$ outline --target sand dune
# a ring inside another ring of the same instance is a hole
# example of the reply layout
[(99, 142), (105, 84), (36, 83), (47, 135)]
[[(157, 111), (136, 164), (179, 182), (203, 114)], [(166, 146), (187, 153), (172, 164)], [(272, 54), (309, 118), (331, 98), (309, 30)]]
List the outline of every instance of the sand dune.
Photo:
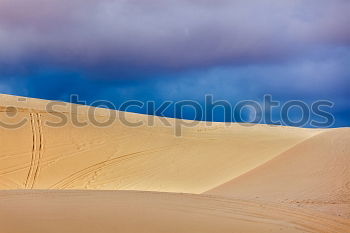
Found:
[(242, 198), (260, 199), (266, 201), (277, 202), (318, 209), (337, 215), (350, 218), (350, 129), (345, 128), (343, 129), (335, 129), (321, 133), (297, 145), (261, 166), (227, 183), (207, 192), (210, 194), (216, 194), (238, 198)]
[[(215, 123), (211, 126), (205, 126), (204, 122), (194, 127), (184, 129), (182, 137), (175, 137), (174, 132), (175, 119), (169, 119), (171, 126), (162, 126), (159, 118), (155, 118), (155, 125), (151, 127), (145, 126), (133, 128), (125, 125), (118, 121), (108, 127), (96, 127), (90, 123), (84, 127), (75, 127), (72, 122), (73, 115), (69, 112), (71, 105), (62, 106), (61, 110), (67, 117), (68, 123), (61, 127), (48, 127), (45, 122), (55, 122), (60, 119), (50, 113), (46, 112), (44, 106), (49, 102), (44, 100), (28, 99), (18, 102), (16, 96), (1, 96), (3, 111), (0, 118), (9, 125), (24, 119), (29, 119), (21, 128), (16, 130), (0, 128), (1, 151), (0, 156), (0, 189), (7, 189), (50, 189), (97, 189), (120, 190), (140, 190), (197, 193), (204, 192), (232, 179), (266, 162), (277, 155), (305, 139), (321, 132), (320, 130), (301, 129), (286, 127), (261, 125), (245, 126), (234, 124), (228, 127), (221, 123)], [(16, 117), (9, 117), (5, 107), (10, 105), (21, 108)], [(80, 107), (78, 114), (80, 122), (88, 120), (87, 107)], [(104, 109), (98, 109), (99, 120), (106, 121), (109, 110)], [(127, 118), (146, 120), (148, 116), (137, 114), (126, 114)]]
[(212, 196), (146, 192), (123, 191), (21, 191), (0, 191), (0, 223), (2, 232), (20, 233), (24, 232), (29, 233), (46, 232), (59, 233), (64, 232), (68, 233), (83, 232), (89, 233), (106, 232), (166, 232), (173, 233), (180, 232), (187, 233), (226, 232), (263, 233), (274, 232), (297, 233), (305, 232), (330, 233), (347, 233), (350, 228), (350, 224), (341, 218), (325, 216), (311, 211), (282, 207), (222, 198)]
[[(197, 122), (195, 126), (182, 128), (182, 136), (176, 136), (174, 130), (181, 120), (155, 117), (139, 114), (126, 113), (121, 115), (116, 111), (62, 103), (54, 109), (49, 110), (45, 107), (50, 101), (4, 95), (0, 96), (0, 232), (12, 233), (33, 232), (123, 232), (127, 233), (138, 232), (156, 233), (173, 232), (231, 232), (243, 233), (285, 232), (350, 233), (350, 171), (350, 129), (305, 129), (289, 127), (262, 125), (250, 125)], [(117, 113), (119, 118), (107, 127), (97, 127), (91, 121), (91, 117), (100, 122), (108, 120), (110, 115)], [(132, 127), (123, 123), (123, 119), (134, 122), (153, 120), (155, 124)], [(59, 127), (53, 127), (46, 124), (59, 121), (59, 116), (66, 118), (67, 122)], [(84, 126), (76, 127), (75, 120), (88, 123)], [(23, 121), (22, 127), (14, 128), (10, 126)], [(164, 119), (170, 124), (164, 125)]]

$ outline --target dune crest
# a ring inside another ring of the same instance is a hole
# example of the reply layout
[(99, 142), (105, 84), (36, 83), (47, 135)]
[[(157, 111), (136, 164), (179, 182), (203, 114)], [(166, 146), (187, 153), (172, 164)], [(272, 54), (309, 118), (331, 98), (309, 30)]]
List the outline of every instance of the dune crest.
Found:
[(247, 198), (287, 204), (289, 205), (306, 207), (321, 210), (336, 215), (350, 218), (350, 171), (349, 167), (350, 161), (350, 129), (348, 128), (330, 130), (317, 135), (302, 142), (285, 152), (259, 167), (231, 181), (211, 190), (205, 193), (211, 194), (227, 196), (238, 198)]

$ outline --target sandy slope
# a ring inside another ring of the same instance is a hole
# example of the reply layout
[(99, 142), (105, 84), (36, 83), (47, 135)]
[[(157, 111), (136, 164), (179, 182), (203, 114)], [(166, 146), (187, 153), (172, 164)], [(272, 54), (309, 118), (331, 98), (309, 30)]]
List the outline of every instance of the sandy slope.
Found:
[(346, 217), (350, 218), (350, 128), (334, 129), (315, 136), (299, 144), (278, 156), (267, 163), (239, 177), (206, 193), (228, 196), (238, 198), (248, 198), (281, 203), (317, 209), (340, 216)]
[(350, 223), (340, 218), (326, 216), (310, 211), (263, 204), (201, 195), (122, 191), (30, 191), (0, 191), (0, 224), (2, 232), (11, 233), (31, 233), (44, 232), (71, 233), (82, 232), (86, 233), (115, 232), (129, 233), (133, 232), (146, 233), (152, 232), (173, 233), (179, 232), (186, 233), (205, 233), (209, 232), (234, 233), (262, 233), (273, 232), (296, 233), (306, 232), (325, 233), (347, 233), (350, 228)]
[[(0, 100), (1, 111), (0, 119), (7, 124), (13, 124), (26, 119), (26, 123), (21, 128), (14, 130), (0, 127), (0, 189), (49, 189), (93, 189), (142, 190), (199, 193), (204, 192), (232, 179), (266, 162), (277, 155), (298, 143), (322, 131), (318, 130), (302, 129), (287, 127), (259, 125), (251, 126), (245, 126), (234, 124), (227, 126), (221, 123), (215, 123), (211, 126), (205, 126), (204, 122), (194, 127), (184, 129), (182, 137), (175, 137), (174, 129), (177, 120), (169, 119), (171, 126), (162, 126), (160, 118), (155, 118), (154, 126), (131, 127), (123, 124), (119, 120), (107, 127), (97, 127), (90, 124), (84, 127), (77, 127), (73, 126), (71, 110), (72, 105), (59, 106), (59, 111), (64, 113), (69, 122), (62, 127), (48, 127), (45, 122), (59, 122), (60, 118), (45, 110), (45, 106), (49, 101), (25, 98), (18, 102), (18, 97), (1, 95)], [(88, 120), (88, 107), (79, 107), (78, 116), (80, 122)], [(99, 116), (98, 120), (105, 121), (110, 111), (105, 109), (99, 109), (94, 113)], [(126, 114), (127, 119), (147, 121), (147, 116), (136, 114)], [(11, 115), (12, 109), (7, 106), (14, 106), (20, 108), (18, 113)]]
[[(147, 233), (182, 232), (196, 233), (215, 232), (259, 233), (270, 232), (285, 232), (350, 233), (349, 206), (349, 183), (350, 129), (321, 130), (261, 125), (247, 125), (214, 123), (209, 127), (204, 121), (192, 127), (184, 128), (182, 137), (175, 137), (174, 130), (181, 120), (168, 119), (168, 127), (161, 124), (164, 119), (155, 117), (153, 126), (131, 127), (122, 123), (120, 118), (107, 127), (95, 127), (88, 119), (95, 115), (98, 121), (106, 121), (110, 114), (120, 112), (96, 108), (94, 112), (89, 112), (90, 107), (80, 106), (76, 112), (71, 110), (78, 105), (65, 104), (55, 109), (56, 113), (45, 108), (49, 101), (0, 95), (0, 232), (12, 233), (81, 232), (143, 232)], [(125, 113), (127, 121), (146, 121), (151, 118), (145, 115)], [(67, 118), (67, 123), (60, 127), (48, 127), (47, 122), (58, 122), (57, 113)], [(15, 129), (5, 128), (3, 124), (13, 124), (23, 121), (23, 126)], [(90, 123), (83, 127), (76, 127), (73, 123), (74, 119)], [(109, 191), (105, 190), (132, 190), (178, 192), (176, 193), (127, 191)], [(78, 191), (66, 189), (83, 189)]]

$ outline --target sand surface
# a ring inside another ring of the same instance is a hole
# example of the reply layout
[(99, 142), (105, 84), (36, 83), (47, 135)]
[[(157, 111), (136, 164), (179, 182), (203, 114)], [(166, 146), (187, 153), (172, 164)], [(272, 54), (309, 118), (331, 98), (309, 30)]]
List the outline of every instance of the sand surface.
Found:
[(348, 232), (350, 224), (341, 218), (332, 217), (301, 209), (285, 208), (274, 205), (266, 205), (256, 202), (249, 202), (212, 196), (198, 195), (130, 191), (0, 191), (0, 219), (1, 229), (6, 232), (26, 232), (30, 233), (43, 232), (71, 233), (78, 232), (172, 232), (200, 233), (213, 232), (225, 232), (229, 233), (236, 232), (252, 233), (283, 232), (291, 233), (312, 232), (333, 233)]
[(327, 131), (308, 139), (285, 152), (261, 166), (245, 174), (206, 193), (238, 198), (263, 199), (261, 200), (317, 209), (339, 216), (350, 218), (350, 129), (343, 128)]
[[(91, 122), (91, 116), (101, 122), (109, 120), (109, 115), (120, 112), (104, 109), (93, 109), (89, 107), (69, 104), (61, 104), (49, 112), (46, 107), (51, 101), (0, 95), (0, 213), (0, 229), (7, 233), (20, 232), (186, 232), (350, 232), (350, 172), (350, 133), (349, 129), (305, 129), (279, 126), (212, 123), (201, 122), (191, 127), (183, 127), (181, 136), (176, 136), (174, 128), (178, 127), (180, 119), (166, 119), (170, 124), (164, 125), (164, 118), (152, 117), (153, 124), (134, 127), (123, 124), (126, 118), (130, 122), (150, 122), (150, 116), (128, 113), (122, 115), (106, 127), (98, 127)], [(58, 115), (66, 117), (67, 123), (57, 128), (46, 124), (60, 121)], [(11, 129), (2, 124), (10, 126), (23, 121), (21, 128)], [(88, 123), (84, 126), (78, 127), (73, 123), (77, 120)]]
[[(90, 123), (84, 127), (75, 127), (72, 121), (73, 116), (68, 112), (63, 114), (67, 115), (68, 123), (61, 127), (48, 127), (46, 122), (55, 122), (60, 120), (55, 116), (42, 110), (46, 101), (28, 99), (25, 106), (14, 97), (7, 96), (3, 101), (2, 106), (19, 106), (22, 110), (14, 117), (9, 117), (7, 112), (1, 112), (0, 119), (10, 125), (27, 118), (26, 123), (17, 130), (0, 128), (1, 153), (0, 158), (0, 189), (20, 189), (24, 188), (45, 189), (92, 189), (165, 191), (170, 192), (202, 193), (234, 178), (268, 161), (291, 147), (312, 136), (321, 132), (320, 130), (313, 130), (261, 125), (251, 126), (244, 126), (236, 124), (227, 127), (221, 123), (215, 123), (211, 126), (205, 126), (204, 123), (183, 130), (183, 136), (177, 138), (174, 134), (174, 119), (169, 119), (172, 126), (163, 126), (157, 117), (154, 126), (130, 127), (117, 120), (108, 127), (96, 127)], [(88, 122), (88, 115), (85, 111), (86, 107), (82, 107), (78, 115), (80, 122)], [(145, 119), (145, 115), (129, 114), (125, 117)], [(106, 121), (105, 113), (101, 109), (99, 120)], [(66, 112), (70, 109), (68, 104)]]

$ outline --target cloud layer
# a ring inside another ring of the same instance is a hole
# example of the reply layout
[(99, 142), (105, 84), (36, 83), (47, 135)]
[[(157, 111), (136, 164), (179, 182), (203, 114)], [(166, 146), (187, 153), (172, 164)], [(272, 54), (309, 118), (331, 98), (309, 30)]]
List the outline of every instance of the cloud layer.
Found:
[[(109, 100), (118, 105), (124, 101), (132, 99), (143, 101), (154, 100), (159, 105), (162, 101), (192, 99), (201, 102), (206, 94), (213, 94), (215, 99), (223, 99), (233, 103), (245, 99), (260, 101), (264, 94), (271, 94), (275, 100), (283, 101), (298, 99), (308, 103), (320, 99), (326, 99), (335, 103), (335, 107), (330, 111), (336, 116), (336, 126), (350, 126), (349, 88), (350, 84), (350, 35), (349, 24), (350, 0), (160, 0), (0, 0), (0, 92), (49, 99), (68, 101), (71, 94), (77, 94), (89, 103), (99, 99)], [(214, 117), (213, 121), (222, 121), (223, 115), (219, 112)], [(184, 117), (191, 119), (190, 113)]]
[(90, 72), (103, 71), (112, 76), (121, 77), (113, 73), (123, 74), (132, 71), (170, 71), (226, 65), (259, 64), (293, 60), (325, 47), (345, 47), (350, 45), (350, 33), (348, 29), (348, 12), (350, 12), (350, 0), (285, 0), (255, 0), (251, 1), (241, 0), (232, 1), (224, 0), (215, 1), (203, 0), (153, 0), (147, 1), (125, 0), (79, 0), (71, 1), (49, 0), (1, 0), (0, 5), (0, 66), (2, 72), (25, 71), (45, 66), (79, 70)]

